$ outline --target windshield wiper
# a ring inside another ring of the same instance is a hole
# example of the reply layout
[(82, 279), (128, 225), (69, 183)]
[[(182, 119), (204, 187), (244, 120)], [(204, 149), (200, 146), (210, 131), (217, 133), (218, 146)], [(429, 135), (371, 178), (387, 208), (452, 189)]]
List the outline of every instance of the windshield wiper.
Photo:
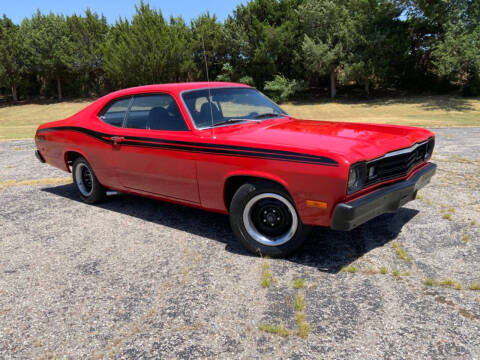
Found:
[(271, 117), (283, 117), (287, 116), (285, 114), (277, 113), (263, 113), (258, 115), (257, 116), (256, 114), (255, 119), (259, 119)]
[(215, 127), (218, 126), (232, 123), (243, 122), (251, 121), (258, 122), (258, 120), (250, 119), (246, 119), (235, 118), (231, 119), (228, 119), (224, 121), (219, 122), (214, 124)]

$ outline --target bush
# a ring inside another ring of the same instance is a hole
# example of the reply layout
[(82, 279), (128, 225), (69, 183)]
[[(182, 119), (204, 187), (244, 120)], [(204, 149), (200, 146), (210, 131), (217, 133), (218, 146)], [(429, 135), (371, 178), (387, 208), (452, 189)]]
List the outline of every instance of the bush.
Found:
[(231, 82), (234, 74), (234, 70), (231, 64), (230, 63), (226, 63), (222, 66), (221, 73), (216, 77), (216, 81), (227, 82)]
[(265, 82), (264, 91), (273, 101), (277, 102), (281, 102), (285, 101), (297, 92), (305, 87), (304, 82), (296, 80), (288, 80), (285, 76), (281, 75), (276, 75), (272, 81)]
[(240, 84), (241, 83), (255, 87), (255, 84), (253, 78), (250, 76), (243, 76), (243, 77), (239, 79)]
[(478, 73), (469, 77), (469, 78), (463, 89), (463, 96), (480, 96), (480, 77)]

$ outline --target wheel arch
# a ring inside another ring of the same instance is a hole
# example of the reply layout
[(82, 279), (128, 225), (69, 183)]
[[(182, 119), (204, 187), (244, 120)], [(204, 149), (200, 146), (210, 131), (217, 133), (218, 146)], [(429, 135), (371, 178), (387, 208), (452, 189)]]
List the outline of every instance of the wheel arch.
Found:
[(229, 212), (230, 205), (233, 197), (235, 193), (242, 185), (251, 180), (260, 180), (270, 182), (279, 186), (283, 188), (290, 196), (293, 200), (293, 197), (288, 185), (284, 180), (276, 176), (266, 173), (253, 173), (245, 172), (247, 173), (240, 172), (242, 173), (236, 173), (230, 174), (225, 178), (224, 182), (223, 195), (225, 207)]
[(71, 173), (71, 166), (75, 160), (79, 157), (83, 157), (84, 158), (89, 162), (87, 157), (84, 153), (84, 152), (78, 149), (70, 148), (72, 149), (67, 149), (64, 153), (64, 159), (66, 170)]

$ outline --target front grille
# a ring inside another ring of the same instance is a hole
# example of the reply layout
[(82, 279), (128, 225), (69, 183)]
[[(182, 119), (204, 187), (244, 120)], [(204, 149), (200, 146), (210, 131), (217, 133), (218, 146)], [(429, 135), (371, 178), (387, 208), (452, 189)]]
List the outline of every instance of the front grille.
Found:
[(364, 186), (369, 186), (381, 182), (397, 178), (403, 177), (409, 174), (412, 169), (418, 165), (426, 161), (431, 156), (434, 145), (434, 139), (432, 138), (424, 142), (416, 144), (409, 148), (388, 153), (380, 158), (367, 162), (367, 179)]

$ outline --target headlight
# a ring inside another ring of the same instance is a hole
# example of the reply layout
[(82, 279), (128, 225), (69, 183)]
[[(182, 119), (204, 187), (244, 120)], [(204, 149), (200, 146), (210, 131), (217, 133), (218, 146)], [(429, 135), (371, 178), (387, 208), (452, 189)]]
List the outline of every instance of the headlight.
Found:
[(362, 189), (365, 183), (366, 171), (366, 163), (358, 163), (360, 164), (355, 164), (350, 167), (347, 188), (347, 194), (350, 194)]

